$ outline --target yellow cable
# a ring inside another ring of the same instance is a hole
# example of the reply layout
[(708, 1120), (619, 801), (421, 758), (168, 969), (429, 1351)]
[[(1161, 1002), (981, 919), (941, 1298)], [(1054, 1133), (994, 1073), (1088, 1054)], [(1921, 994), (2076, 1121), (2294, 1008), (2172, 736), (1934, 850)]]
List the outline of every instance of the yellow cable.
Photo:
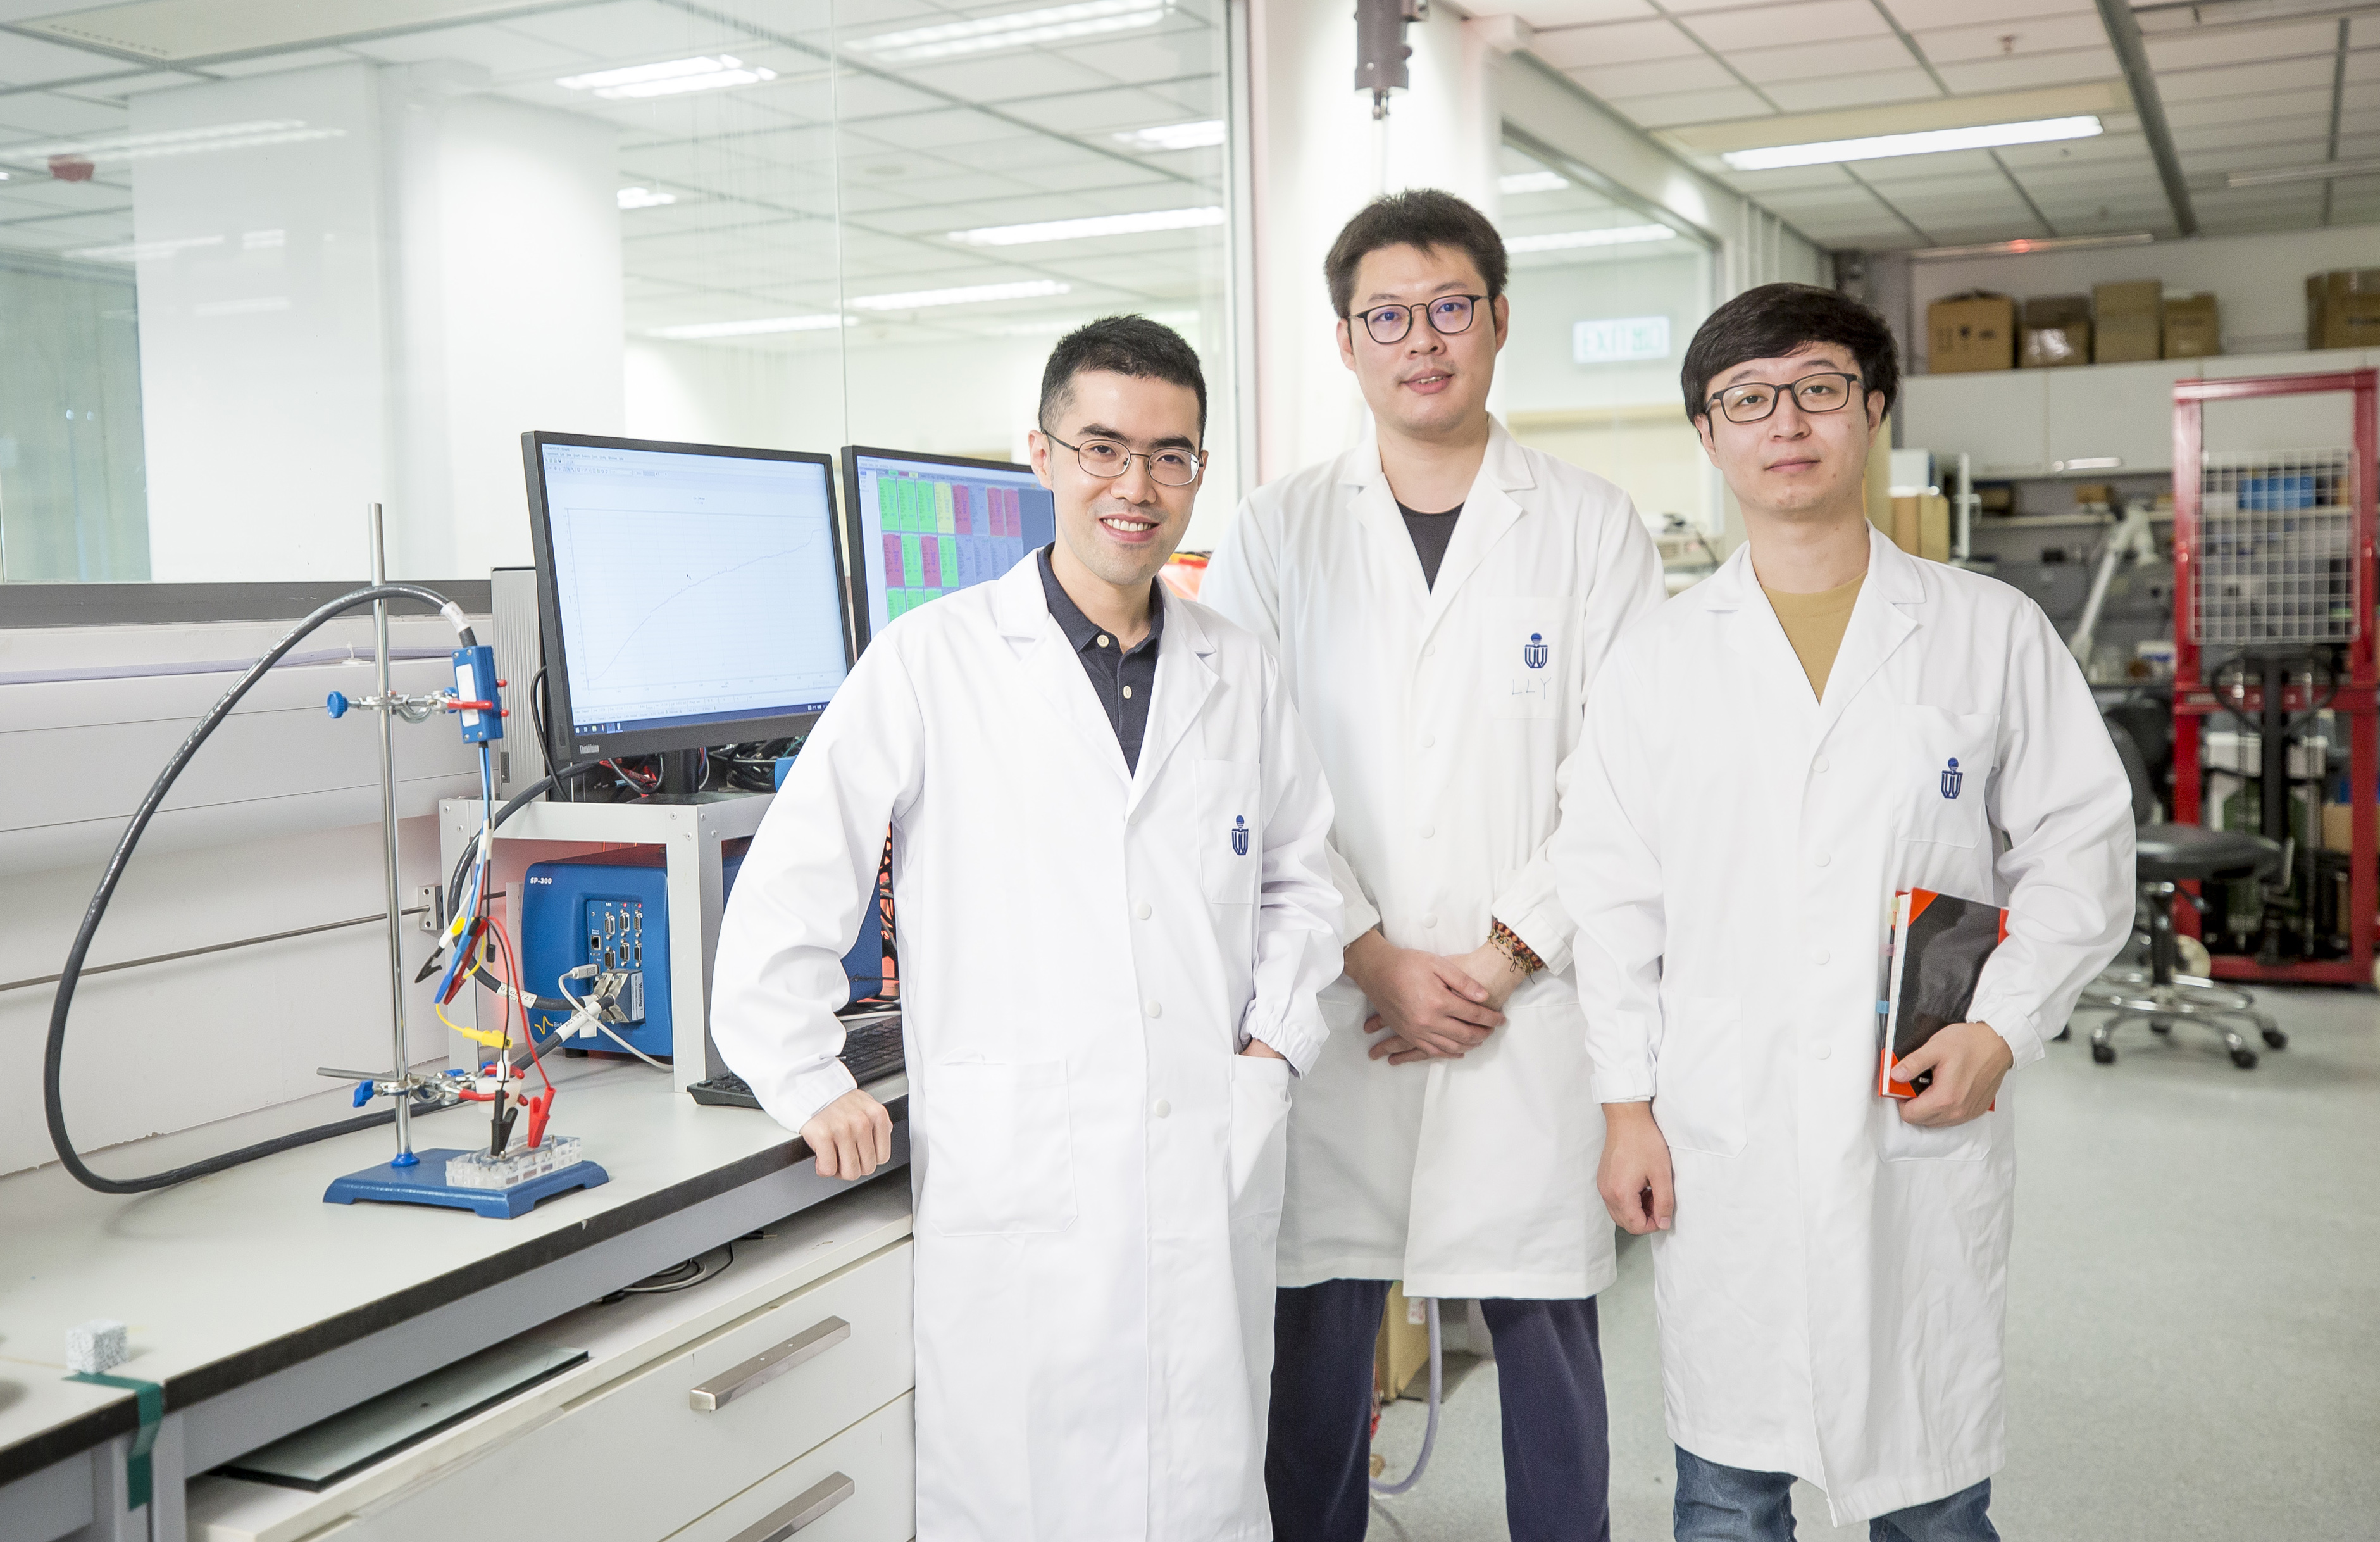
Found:
[(492, 1034), (456, 1024), (443, 1012), (443, 1005), (433, 1003), (433, 1010), (441, 1022), (453, 1031), (482, 1046), (502, 1050), (508, 1047), (508, 1037), (501, 1033)]

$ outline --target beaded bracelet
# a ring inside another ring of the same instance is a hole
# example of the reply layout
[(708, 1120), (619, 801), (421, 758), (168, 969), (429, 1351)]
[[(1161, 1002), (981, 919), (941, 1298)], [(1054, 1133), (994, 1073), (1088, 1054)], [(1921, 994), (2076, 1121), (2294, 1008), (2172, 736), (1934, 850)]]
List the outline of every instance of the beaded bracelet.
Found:
[(1543, 961), (1512, 929), (1500, 920), (1491, 918), (1491, 927), (1488, 942), (1504, 956), (1515, 971), (1525, 975), (1540, 972), (1546, 967)]

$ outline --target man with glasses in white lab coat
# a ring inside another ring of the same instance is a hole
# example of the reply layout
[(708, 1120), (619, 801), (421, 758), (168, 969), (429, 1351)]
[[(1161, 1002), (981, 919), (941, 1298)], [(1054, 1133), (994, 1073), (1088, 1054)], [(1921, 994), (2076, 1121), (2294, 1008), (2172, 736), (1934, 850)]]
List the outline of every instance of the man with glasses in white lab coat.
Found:
[[(1992, 1542), (1989, 1477), (2003, 1462), (2002, 1340), (2014, 1170), (2010, 1072), (2039, 1060), (2085, 985), (2131, 931), (2134, 836), (2128, 783), (2081, 672), (2036, 604), (2005, 583), (1902, 554), (1864, 519), (1864, 471), (1898, 386), (1893, 339), (1880, 317), (1835, 291), (1782, 283), (1747, 291), (1712, 313), (1685, 353), (1685, 410), (1742, 508), (1748, 539), (1711, 577), (1630, 630), (1597, 680), (1555, 852), (1562, 899), (1579, 924), (1578, 973), (1597, 1096), (1609, 1121), (1599, 1185), (1616, 1220), (1651, 1240), (1680, 1542), (1790, 1542), (1796, 1475), (1825, 1489), (1836, 1525), (1866, 1520), (1874, 1542)], [(2005, 935), (1984, 965), (1965, 1014), (1893, 1064), (1892, 1081), (1924, 1088), (1912, 1099), (1882, 1095), (1877, 998), (1892, 897), (1920, 887), (2006, 909)]]
[(1261, 1470), (1284, 1121), (1291, 1073), (1314, 1067), (1325, 1034), (1315, 994), (1337, 973), (1339, 902), (1325, 851), (1330, 799), (1273, 663), (1248, 632), (1155, 581), (1187, 525), (1204, 466), (1205, 387), (1195, 352), (1172, 330), (1141, 317), (1106, 317), (1063, 338), (1046, 367), (1032, 464), (1055, 498), (1058, 540), (996, 579), (904, 614), (872, 642), (807, 742), (756, 836), (722, 924), (715, 970), (717, 1045), (772, 1117), (803, 1134), (823, 1176), (862, 1178), (891, 1157), (891, 1120), (841, 1064), (842, 955), (873, 896), (886, 825), (891, 824), (913, 1146), (917, 1537), (923, 1542), (1261, 1542), (1269, 1536)]
[(1299, 1542), (1349, 1542), (1365, 1535), (1372, 1352), (1391, 1279), (1414, 1298), (1480, 1298), (1499, 1364), (1509, 1528), (1516, 1542), (1597, 1542), (1609, 1536), (1607, 1426), (1595, 1295), (1616, 1277), (1612, 1230), (1592, 1186), (1601, 1138), (1569, 965), (1573, 934), (1546, 855), (1589, 687), (1618, 630), (1661, 597), (1661, 570), (1651, 539), (1625, 494), (1598, 477), (1517, 444), (1486, 408), (1510, 321), (1504, 246), (1490, 221), (1451, 193), (1416, 190), (1375, 201), (1348, 223), (1326, 260), (1341, 355), (1370, 407), (1374, 431), (1359, 447), (1252, 494), (1208, 570), (1202, 595), (1271, 643), (1334, 789), (1332, 855), (1347, 912), (1345, 973), (1322, 997), (1332, 1032), (1320, 1061), (1293, 1092), (1267, 1478), (1277, 1535)]

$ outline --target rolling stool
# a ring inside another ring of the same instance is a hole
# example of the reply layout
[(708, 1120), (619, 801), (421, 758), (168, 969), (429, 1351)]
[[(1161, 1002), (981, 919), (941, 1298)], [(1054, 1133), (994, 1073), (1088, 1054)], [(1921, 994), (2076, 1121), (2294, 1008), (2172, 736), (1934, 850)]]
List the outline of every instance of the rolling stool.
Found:
[(2247, 833), (2155, 822), (2156, 805), (2139, 748), (2126, 728), (2110, 723), (2109, 731), (2131, 785), (2136, 822), (2137, 931), (2147, 943), (2147, 966), (2113, 964), (2084, 987), (2079, 1004), (2111, 1012), (2092, 1033), (2092, 1059), (2102, 1065), (2115, 1061), (2114, 1031), (2124, 1022), (2141, 1019), (2157, 1033), (2169, 1033), (2175, 1022), (2202, 1022), (2222, 1037), (2235, 1064), (2244, 1070), (2256, 1066), (2259, 1057), (2239, 1027), (2241, 1020), (2257, 1031), (2266, 1046), (2283, 1048), (2288, 1041), (2272, 1018), (2257, 1010), (2252, 992), (2176, 972), (2179, 940), (2171, 914), (2177, 894), (2203, 910), (2198, 898), (2179, 887), (2184, 882), (2238, 882), (2277, 876), (2283, 854), (2277, 842)]

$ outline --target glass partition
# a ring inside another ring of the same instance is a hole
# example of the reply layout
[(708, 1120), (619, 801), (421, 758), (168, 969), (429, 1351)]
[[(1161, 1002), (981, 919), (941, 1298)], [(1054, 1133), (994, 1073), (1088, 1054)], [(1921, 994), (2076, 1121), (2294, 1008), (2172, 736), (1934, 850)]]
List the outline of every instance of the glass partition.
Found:
[(983, 6), (915, 0), (603, 0), (499, 9), (481, 0), (369, 0), (354, 6), (133, 6), (18, 21), (0, 68), (0, 577), (11, 581), (307, 580), (360, 576), (364, 504), (388, 506), (394, 573), (451, 579), (528, 559), (518, 434), (534, 428), (812, 450), (856, 443), (1002, 458), (1022, 456), (1044, 356), (1063, 330), (1099, 314), (1139, 311), (1183, 330), (1208, 363), (1213, 497), (1236, 496), (1232, 361), (1227, 353), (1223, 0), (1090, 0)]

